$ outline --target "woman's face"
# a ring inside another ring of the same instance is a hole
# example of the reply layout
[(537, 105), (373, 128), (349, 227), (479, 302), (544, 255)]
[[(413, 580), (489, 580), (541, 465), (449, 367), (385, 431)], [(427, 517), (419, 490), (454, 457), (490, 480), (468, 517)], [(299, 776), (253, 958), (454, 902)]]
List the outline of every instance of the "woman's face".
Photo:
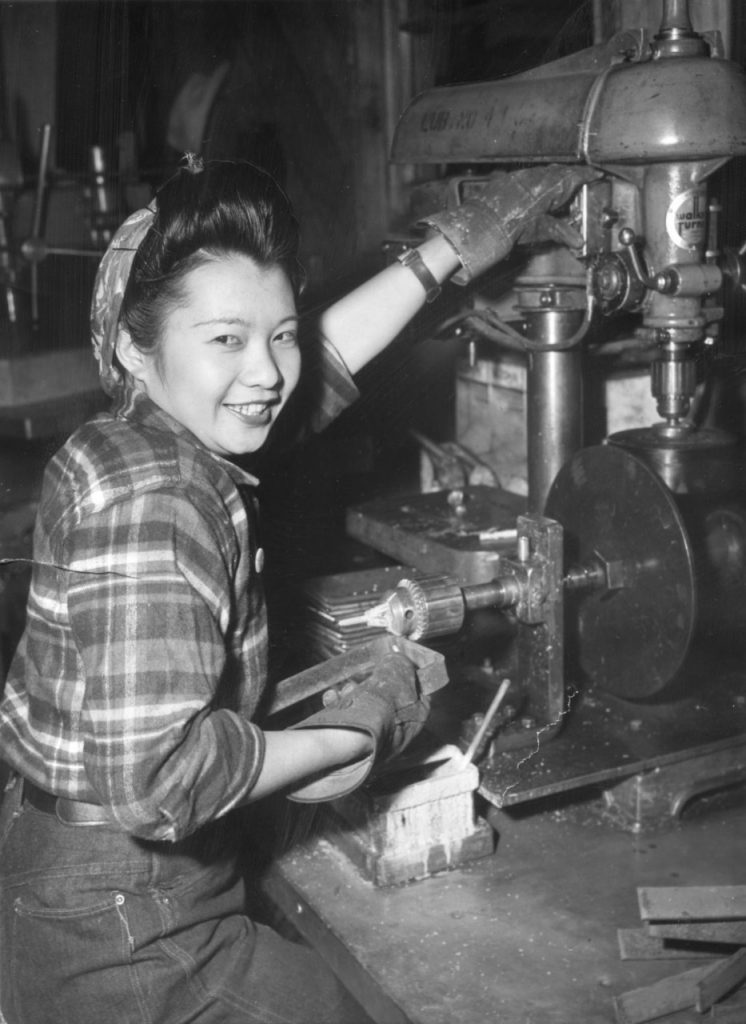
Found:
[(298, 382), (300, 370), (297, 315), (293, 291), (286, 273), (279, 267), (262, 268), (243, 254), (212, 259), (189, 272), (183, 282), (184, 301), (168, 313), (156, 350), (142, 354), (142, 372), (135, 373), (152, 400), (191, 431), (208, 449), (224, 457), (255, 452), (263, 445), (272, 426)]

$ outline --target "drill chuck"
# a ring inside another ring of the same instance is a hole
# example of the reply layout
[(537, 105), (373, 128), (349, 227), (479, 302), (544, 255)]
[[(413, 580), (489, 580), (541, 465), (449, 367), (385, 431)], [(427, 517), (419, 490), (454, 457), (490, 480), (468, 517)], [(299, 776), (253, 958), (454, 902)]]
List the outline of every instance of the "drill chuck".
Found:
[(367, 612), (366, 619), (369, 625), (382, 627), (394, 635), (405, 636), (413, 640), (429, 639), (456, 633), (462, 628), (465, 614), (465, 606), (461, 588), (451, 578), (436, 576), (418, 580), (402, 579), (384, 601)]

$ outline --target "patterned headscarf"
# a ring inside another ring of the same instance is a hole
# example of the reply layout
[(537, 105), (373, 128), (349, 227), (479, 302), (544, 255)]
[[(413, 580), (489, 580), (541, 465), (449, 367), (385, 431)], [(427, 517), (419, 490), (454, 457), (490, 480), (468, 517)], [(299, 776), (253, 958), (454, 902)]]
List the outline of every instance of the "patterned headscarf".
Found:
[(90, 319), (93, 349), (98, 362), (101, 384), (105, 392), (112, 397), (120, 397), (125, 387), (125, 380), (121, 370), (115, 365), (114, 358), (118, 329), (119, 314), (135, 254), (154, 221), (155, 205), (154, 200), (150, 206), (139, 210), (129, 216), (117, 230), (99, 265), (94, 285)]

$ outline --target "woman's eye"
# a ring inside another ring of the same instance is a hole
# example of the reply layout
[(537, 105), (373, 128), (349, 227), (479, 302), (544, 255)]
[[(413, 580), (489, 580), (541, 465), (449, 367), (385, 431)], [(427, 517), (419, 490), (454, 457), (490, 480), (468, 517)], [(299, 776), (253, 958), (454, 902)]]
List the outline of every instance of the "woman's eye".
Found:
[(240, 340), (237, 336), (229, 334), (223, 334), (214, 337), (214, 342), (222, 346), (230, 347), (240, 345)]
[(281, 332), (274, 336), (273, 341), (274, 344), (286, 347), (291, 347), (297, 344), (297, 331), (293, 330), (287, 330)]

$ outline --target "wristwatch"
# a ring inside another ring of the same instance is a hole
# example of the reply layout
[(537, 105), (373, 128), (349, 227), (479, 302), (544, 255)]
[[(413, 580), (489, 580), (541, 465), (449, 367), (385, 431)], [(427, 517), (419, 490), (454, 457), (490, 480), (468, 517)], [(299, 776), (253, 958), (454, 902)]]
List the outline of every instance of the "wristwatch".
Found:
[(440, 295), (441, 289), (440, 285), (421, 257), (420, 252), (416, 249), (406, 249), (395, 258), (403, 266), (408, 268), (419, 280), (426, 292), (426, 301), (429, 303), (433, 301)]

